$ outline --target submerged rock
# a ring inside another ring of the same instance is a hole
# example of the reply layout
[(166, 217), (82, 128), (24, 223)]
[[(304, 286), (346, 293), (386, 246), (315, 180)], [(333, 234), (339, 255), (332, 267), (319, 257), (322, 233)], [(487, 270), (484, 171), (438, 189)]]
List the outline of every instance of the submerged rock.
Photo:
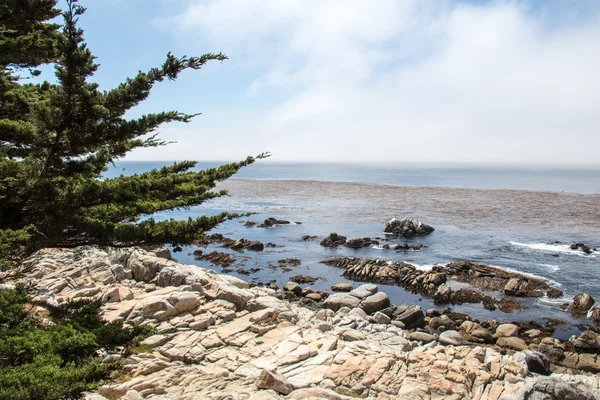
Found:
[(352, 248), (359, 249), (357, 248), (369, 247), (372, 245), (377, 245), (380, 243), (379, 242), (370, 238), (366, 237), (362, 238), (356, 238), (348, 240), (344, 245), (344, 246)]
[(586, 293), (580, 293), (575, 296), (571, 305), (570, 311), (573, 316), (577, 318), (582, 318), (586, 316), (588, 311), (589, 311), (595, 302), (593, 297)]
[(384, 232), (398, 236), (402, 236), (406, 237), (413, 236), (421, 236), (429, 234), (435, 230), (431, 226), (427, 225), (420, 221), (406, 217), (405, 219), (399, 220), (395, 218), (392, 219), (385, 224)]
[(353, 290), (354, 288), (351, 284), (341, 282), (343, 283), (338, 283), (332, 286), (331, 289), (332, 291), (337, 292), (349, 292)]

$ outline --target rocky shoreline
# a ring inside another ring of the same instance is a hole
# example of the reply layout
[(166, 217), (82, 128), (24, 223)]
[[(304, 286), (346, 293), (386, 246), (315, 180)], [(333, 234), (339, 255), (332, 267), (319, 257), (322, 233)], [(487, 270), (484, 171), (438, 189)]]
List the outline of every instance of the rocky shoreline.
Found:
[[(160, 333), (144, 340), (135, 355), (121, 359), (122, 371), (115, 379), (99, 388), (98, 393), (86, 395), (90, 399), (224, 399), (303, 399), (308, 398), (347, 399), (361, 397), (384, 399), (429, 398), (523, 399), (535, 396), (569, 394), (585, 399), (600, 398), (600, 336), (591, 329), (566, 342), (548, 337), (543, 328), (512, 324), (493, 325), (492, 321), (473, 321), (464, 314), (425, 312), (415, 305), (394, 306), (374, 285), (363, 285), (349, 292), (332, 294), (322, 301), (312, 301), (304, 289), (278, 290), (261, 287), (250, 288), (245, 281), (195, 266), (178, 264), (164, 250), (151, 252), (140, 249), (103, 249), (86, 247), (67, 250), (43, 250), (28, 258), (21, 266), (18, 279), (13, 278), (12, 283), (23, 282), (31, 288), (36, 306), (32, 311), (43, 317), (46, 305), (78, 299), (102, 300), (101, 314), (108, 321), (122, 321), (127, 325), (153, 325)], [(118, 359), (120, 354), (104, 354), (107, 359)], [(534, 285), (531, 290), (547, 290)], [(340, 298), (351, 303), (341, 305)]]

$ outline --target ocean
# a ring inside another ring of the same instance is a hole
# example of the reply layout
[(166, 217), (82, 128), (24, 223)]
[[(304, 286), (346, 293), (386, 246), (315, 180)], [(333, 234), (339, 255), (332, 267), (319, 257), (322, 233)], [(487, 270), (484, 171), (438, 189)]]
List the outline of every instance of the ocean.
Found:
[[(455, 260), (467, 260), (541, 277), (565, 293), (561, 299), (526, 299), (527, 310), (516, 313), (489, 312), (478, 305), (453, 306), (454, 311), (464, 312), (476, 318), (504, 321), (560, 319), (569, 323), (557, 328), (556, 336), (566, 338), (578, 330), (572, 324), (586, 323), (559, 309), (561, 304), (569, 302), (576, 293), (585, 292), (600, 300), (600, 252), (589, 255), (568, 248), (572, 242), (582, 242), (600, 248), (600, 169), (493, 168), (489, 167), (413, 166), (339, 164), (283, 164), (265, 160), (242, 169), (237, 175), (218, 186), (229, 190), (230, 196), (219, 198), (190, 209), (155, 214), (156, 219), (185, 218), (224, 211), (253, 212), (252, 216), (224, 223), (214, 230), (233, 239), (242, 237), (278, 245), (261, 252), (237, 253), (212, 246), (202, 251), (222, 250), (236, 256), (237, 262), (230, 274), (250, 282), (285, 285), (291, 275), (306, 274), (318, 279), (312, 286), (315, 290), (328, 289), (335, 283), (346, 282), (339, 270), (319, 262), (332, 257), (349, 256), (404, 261), (423, 269)], [(374, 247), (355, 250), (343, 247), (332, 249), (321, 247), (318, 242), (331, 231), (349, 237), (383, 238), (384, 222), (394, 217), (418, 218), (437, 229), (428, 236), (405, 240), (395, 239), (385, 243), (424, 243), (427, 247), (420, 251), (393, 251)], [(424, 309), (437, 308), (432, 301), (399, 288), (380, 285), (380, 289), (388, 294), (394, 304), (420, 304)], [(105, 174), (107, 178), (147, 171), (171, 163), (165, 162), (120, 162)], [(244, 222), (250, 220), (260, 223), (269, 216), (302, 223), (270, 228), (245, 227)], [(197, 248), (189, 247), (174, 256), (181, 262), (203, 266), (221, 272), (222, 268), (193, 258), (192, 252)], [(281, 268), (277, 261), (285, 258), (298, 258), (303, 262), (289, 271)], [(303, 235), (318, 236), (317, 241), (300, 241)], [(199, 163), (198, 169), (213, 167), (220, 163)], [(250, 274), (238, 273), (237, 269), (247, 270), (252, 268), (259, 270)]]

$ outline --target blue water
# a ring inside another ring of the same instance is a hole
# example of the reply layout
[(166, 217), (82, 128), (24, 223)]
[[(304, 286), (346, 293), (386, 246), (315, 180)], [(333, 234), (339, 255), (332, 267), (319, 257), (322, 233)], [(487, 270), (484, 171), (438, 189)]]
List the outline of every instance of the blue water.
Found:
[[(250, 282), (267, 284), (271, 281), (280, 286), (284, 286), (292, 275), (305, 274), (318, 278), (312, 287), (316, 289), (329, 289), (333, 284), (346, 281), (341, 275), (343, 271), (319, 262), (331, 257), (348, 256), (404, 261), (425, 268), (432, 265), (463, 259), (534, 275), (547, 280), (550, 284), (563, 290), (565, 297), (555, 300), (543, 298), (525, 300), (527, 310), (519, 313), (505, 314), (499, 311), (490, 312), (477, 305), (454, 306), (454, 310), (482, 319), (496, 319), (500, 321), (560, 319), (572, 323), (582, 323), (586, 321), (573, 319), (558, 307), (568, 301), (576, 294), (584, 291), (600, 299), (600, 281), (596, 278), (600, 269), (600, 252), (588, 257), (567, 247), (570, 242), (580, 240), (598, 247), (598, 238), (588, 236), (554, 237), (541, 227), (539, 232), (523, 234), (503, 231), (480, 232), (461, 229), (453, 226), (436, 226), (434, 232), (426, 237), (410, 239), (408, 243), (423, 243), (429, 246), (421, 251), (400, 252), (369, 248), (355, 250), (343, 247), (335, 249), (324, 248), (318, 244), (325, 235), (334, 231), (349, 237), (383, 238), (383, 224), (342, 222), (331, 219), (324, 221), (302, 212), (301, 207), (294, 216), (278, 214), (282, 206), (293, 206), (294, 196), (289, 194), (281, 202), (256, 199), (238, 202), (235, 209), (227, 209), (218, 202), (187, 209), (160, 213), (155, 216), (158, 220), (169, 218), (183, 219), (225, 211), (259, 213), (248, 218), (226, 222), (214, 230), (234, 239), (243, 238), (274, 243), (281, 247), (267, 248), (262, 252), (250, 252), (238, 253), (215, 246), (202, 250), (206, 252), (214, 250), (230, 253), (237, 257), (237, 262), (228, 273)], [(600, 193), (600, 170), (480, 168), (342, 165), (338, 164), (279, 164), (266, 161), (242, 169), (235, 178), (363, 182), (409, 186), (424, 186), (576, 192), (581, 193)], [(436, 307), (432, 301), (405, 291), (399, 287), (381, 286), (395, 304), (420, 304), (424, 309)], [(171, 163), (149, 162), (122, 162), (106, 173), (107, 177), (144, 172)], [(249, 219), (258, 223), (271, 216), (303, 223), (267, 229), (243, 226), (243, 222)], [(195, 259), (192, 254), (196, 247), (190, 246), (175, 255), (181, 262), (211, 268), (221, 273), (223, 268)], [(276, 261), (284, 258), (299, 258), (302, 264), (288, 272), (283, 272)], [(576, 330), (569, 325), (564, 325), (556, 335), (566, 338)], [(237, 268), (260, 268), (258, 272), (248, 275), (236, 273)], [(316, 235), (319, 239), (309, 242), (299, 241), (303, 235)], [(220, 163), (199, 163), (198, 169), (217, 167)], [(555, 240), (561, 240), (565, 244), (551, 245)], [(391, 245), (405, 240), (391, 240)], [(319, 193), (315, 193), (315, 202), (319, 200)]]
[[(313, 180), (374, 183), (404, 186), (425, 186), (488, 189), (507, 189), (586, 193), (600, 193), (600, 169), (569, 169), (525, 167), (504, 168), (486, 167), (471, 167), (412, 165), (376, 165), (364, 164), (284, 163), (272, 162), (268, 159), (259, 161), (240, 170), (235, 178), (294, 180)], [(172, 163), (169, 162), (128, 162), (119, 162), (104, 175), (108, 177), (140, 173)], [(215, 167), (223, 164), (218, 162), (199, 162), (195, 170)]]

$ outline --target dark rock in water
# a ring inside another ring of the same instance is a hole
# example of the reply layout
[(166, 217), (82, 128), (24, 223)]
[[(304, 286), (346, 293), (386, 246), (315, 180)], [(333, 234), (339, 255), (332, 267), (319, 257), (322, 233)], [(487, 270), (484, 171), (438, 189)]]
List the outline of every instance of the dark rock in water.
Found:
[(356, 238), (348, 240), (344, 245), (351, 248), (357, 248), (368, 247), (372, 245), (376, 245), (380, 243), (367, 237), (363, 238)]
[(347, 283), (337, 283), (331, 287), (331, 290), (335, 292), (349, 292), (353, 290), (354, 288), (351, 284)]
[(282, 247), (284, 246), (278, 246), (277, 244), (269, 242), (270, 243), (268, 243), (264, 246), (271, 248)]
[(483, 298), (482, 294), (476, 291), (469, 289), (458, 289), (460, 290), (453, 291), (450, 298), (450, 303), (459, 305), (467, 303), (477, 303), (481, 302)]
[(282, 259), (278, 260), (278, 264), (283, 265), (298, 266), (301, 264), (301, 260), (294, 258), (285, 258), (287, 259)]
[(400, 220), (393, 218), (385, 224), (384, 232), (392, 234), (398, 236), (403, 236), (407, 237), (412, 236), (421, 236), (429, 234), (434, 231), (434, 228), (419, 221), (415, 219), (407, 218)]
[(236, 251), (250, 250), (253, 251), (263, 251), (264, 247), (263, 243), (242, 238), (240, 238), (234, 241), (228, 241), (222, 240), (222, 247), (229, 248)]
[(578, 242), (570, 245), (570, 249), (575, 250), (579, 249), (580, 250), (585, 254), (590, 254), (595, 251), (597, 250), (593, 248), (580, 242)]
[(333, 232), (322, 240), (320, 243), (321, 246), (328, 247), (334, 247), (338, 246), (343, 245), (346, 243), (347, 237), (336, 234), (338, 233)]
[(298, 283), (294, 282), (288, 282), (283, 288), (283, 290), (289, 292), (293, 293), (298, 296), (301, 295), (302, 289), (300, 285)]
[(202, 256), (203, 252), (204, 251), (197, 249), (199, 250), (195, 250), (193, 253), (193, 254), (195, 257), (199, 257)]
[(245, 275), (249, 275), (260, 271), (262, 269), (258, 268), (244, 269), (240, 268), (235, 271), (239, 274)]
[(224, 266), (228, 266), (236, 261), (235, 257), (229, 254), (215, 251), (202, 255), (197, 259), (202, 260), (209, 261), (215, 265)]
[(391, 248), (390, 247), (389, 244), (384, 244), (382, 247), (382, 248), (387, 250)]
[(182, 250), (183, 250), (181, 246), (177, 246), (173, 248), (173, 252), (182, 252)]
[(510, 313), (516, 311), (520, 311), (524, 309), (525, 307), (519, 303), (516, 302), (511, 300), (506, 299), (502, 299), (499, 303), (499, 307), (500, 311), (507, 313)]
[(547, 292), (546, 294), (548, 298), (559, 298), (563, 296), (564, 295), (562, 291), (556, 288), (550, 288)]
[(311, 241), (317, 239), (318, 236), (304, 235), (301, 237), (301, 241)]
[(510, 296), (521, 297), (542, 297), (544, 293), (540, 290), (531, 290), (529, 287), (529, 280), (521, 278), (511, 278), (507, 283), (504, 288), (504, 293)]
[(409, 243), (406, 243), (402, 244), (397, 244), (394, 248), (394, 250), (409, 251), (415, 251), (420, 250), (424, 247), (426, 247), (426, 246), (422, 244), (412, 245), (407, 244)]
[(586, 293), (580, 293), (575, 296), (571, 305), (570, 311), (573, 316), (577, 318), (584, 318), (588, 312), (595, 302), (592, 296)]
[(575, 250), (579, 249), (578, 248), (578, 245), (575, 243), (574, 243), (570, 245), (570, 249)]
[(258, 226), (259, 228), (263, 228), (272, 227), (278, 225), (288, 225), (292, 222), (289, 221), (276, 219), (276, 218), (271, 217), (266, 219), (265, 219), (263, 223)]
[(313, 277), (306, 275), (294, 275), (296, 276), (293, 276), (289, 279), (293, 282), (300, 283), (314, 283), (317, 279)]
[(255, 223), (257, 222), (251, 221), (247, 221), (243, 224), (247, 227), (251, 227), (257, 224)]
[(515, 353), (513, 357), (515, 361), (519, 362), (527, 366), (529, 372), (532, 372), (545, 375), (549, 373), (550, 363), (549, 358), (544, 354), (538, 351), (530, 350), (523, 350)]

